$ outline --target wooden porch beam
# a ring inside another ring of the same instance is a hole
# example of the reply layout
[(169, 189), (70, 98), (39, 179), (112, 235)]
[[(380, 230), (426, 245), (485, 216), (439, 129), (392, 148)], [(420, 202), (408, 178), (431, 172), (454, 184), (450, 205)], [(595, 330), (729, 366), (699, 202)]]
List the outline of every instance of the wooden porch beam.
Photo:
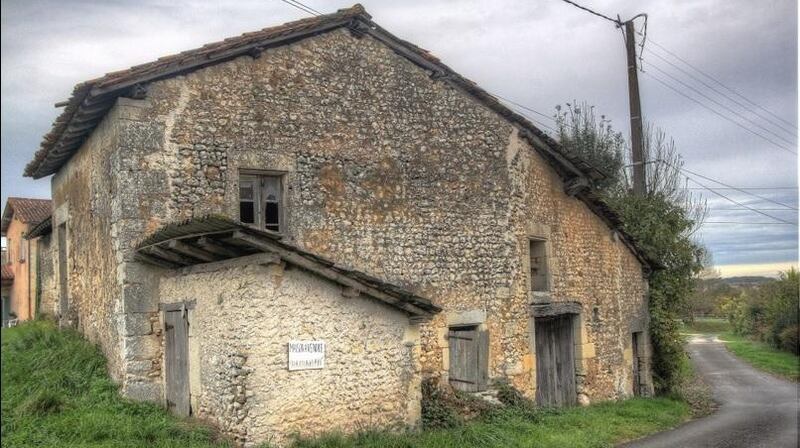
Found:
[(231, 258), (241, 256), (241, 253), (220, 244), (213, 239), (208, 237), (203, 236), (199, 238), (196, 243), (204, 250), (210, 253), (225, 257)]
[(211, 262), (220, 260), (215, 255), (204, 250), (195, 247), (178, 240), (171, 240), (168, 244), (169, 248), (174, 251), (207, 262)]

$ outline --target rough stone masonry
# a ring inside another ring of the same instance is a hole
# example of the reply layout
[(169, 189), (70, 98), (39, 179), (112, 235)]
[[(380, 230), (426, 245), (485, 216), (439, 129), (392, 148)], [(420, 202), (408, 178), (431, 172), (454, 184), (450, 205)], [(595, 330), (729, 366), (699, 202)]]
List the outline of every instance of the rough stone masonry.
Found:
[[(342, 26), (147, 83), (145, 96), (119, 97), (74, 155), (53, 175), (53, 242), (64, 232), (67, 279), (61, 316), (103, 347), (113, 376), (129, 397), (163, 402), (162, 324), (158, 305), (179, 286), (164, 270), (134, 261), (135, 244), (165, 224), (216, 213), (239, 220), (239, 178), (243, 169), (282, 173), (285, 189), (283, 238), (302, 248), (411, 290), (444, 309), (434, 319), (419, 326), (419, 359), (405, 362), (409, 369), (448, 385), (450, 370), (449, 329), (472, 325), (488, 334), (488, 374), (490, 381), (504, 379), (532, 398), (537, 394), (534, 305), (570, 304), (574, 319), (575, 382), (580, 403), (631, 396), (638, 380), (646, 391), (649, 383), (647, 343), (634, 354), (632, 332), (647, 334), (647, 267), (623, 236), (579, 196), (568, 194), (568, 183), (526, 130), (480, 100), (369, 33)], [(530, 240), (545, 242), (548, 291), (531, 292)], [(331, 16), (363, 21), (370, 19), (360, 10)], [(233, 317), (225, 314), (203, 325), (224, 328)], [(237, 387), (206, 377), (200, 382), (207, 388)], [(243, 361), (255, 355), (247, 343), (237, 354)], [(242, 281), (240, 277), (220, 276), (220, 287)], [(214, 376), (215, 368), (202, 368), (196, 375)], [(634, 379), (634, 357), (643, 372)], [(208, 358), (200, 364), (233, 362)], [(227, 425), (239, 431), (237, 416)], [(242, 278), (256, 276), (249, 269)], [(268, 389), (269, 377), (259, 387)]]

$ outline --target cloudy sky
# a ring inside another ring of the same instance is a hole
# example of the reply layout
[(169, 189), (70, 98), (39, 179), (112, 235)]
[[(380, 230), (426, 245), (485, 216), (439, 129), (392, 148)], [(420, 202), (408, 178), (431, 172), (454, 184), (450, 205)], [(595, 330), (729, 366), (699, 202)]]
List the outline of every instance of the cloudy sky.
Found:
[[(675, 141), (690, 171), (738, 188), (755, 188), (748, 194), (723, 188), (720, 193), (761, 212), (746, 209), (705, 190), (691, 190), (708, 199), (711, 215), (697, 237), (712, 250), (714, 264), (726, 275), (773, 274), (798, 260), (797, 227), (780, 221), (797, 222), (797, 155), (797, 100), (797, 2), (793, 0), (718, 0), (652, 1), (579, 0), (583, 4), (611, 16), (626, 18), (643, 12), (649, 15), (641, 88), (645, 119), (664, 129)], [(2, 9), (2, 201), (9, 196), (49, 197), (49, 178), (33, 181), (20, 175), (58, 112), (52, 105), (67, 98), (74, 83), (220, 39), (307, 16), (279, 0), (195, 1), (190, 0), (84, 1), (51, 0), (3, 1)], [(577, 99), (594, 105), (627, 134), (627, 88), (625, 54), (621, 34), (612, 24), (558, 0), (406, 0), (362, 0), (362, 4), (384, 28), (433, 52), (450, 66), (487, 89), (550, 116), (555, 105)], [(305, 0), (305, 4), (327, 13), (351, 4), (321, 0)], [(708, 79), (669, 53), (714, 77)], [(694, 178), (706, 186), (721, 187), (710, 180)], [(694, 101), (660, 84), (658, 78)], [(548, 119), (533, 115), (545, 125), (553, 125)], [(717, 81), (736, 91), (741, 97), (723, 88)]]

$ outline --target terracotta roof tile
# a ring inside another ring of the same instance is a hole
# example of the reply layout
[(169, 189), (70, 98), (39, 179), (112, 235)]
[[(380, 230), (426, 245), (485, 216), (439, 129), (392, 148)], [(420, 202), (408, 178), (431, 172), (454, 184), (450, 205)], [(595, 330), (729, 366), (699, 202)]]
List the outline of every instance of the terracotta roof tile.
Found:
[(2, 232), (5, 233), (13, 218), (15, 217), (22, 222), (35, 225), (39, 223), (50, 216), (52, 212), (52, 201), (49, 199), (39, 199), (27, 198), (9, 197), (2, 215)]

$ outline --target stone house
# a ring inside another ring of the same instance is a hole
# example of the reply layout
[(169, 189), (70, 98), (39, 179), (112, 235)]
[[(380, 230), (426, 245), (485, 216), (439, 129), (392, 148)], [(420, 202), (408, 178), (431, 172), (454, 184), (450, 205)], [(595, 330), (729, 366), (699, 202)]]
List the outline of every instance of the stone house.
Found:
[(28, 236), (31, 230), (49, 218), (52, 205), (50, 199), (38, 199), (9, 197), (4, 208), (0, 228), (6, 241), (6, 251), (4, 255), (3, 268), (2, 316), (4, 325), (9, 319), (27, 320), (37, 316), (40, 304), (40, 286), (38, 272), (40, 265), (39, 252), (46, 247), (40, 248), (38, 240), (31, 240)]
[(99, 344), (108, 357), (110, 371), (128, 397), (161, 402), (178, 412), (211, 420), (244, 444), (282, 440), (290, 433), (375, 426), (414, 426), (419, 420), (420, 381), (426, 378), (468, 392), (490, 392), (495, 381), (506, 381), (543, 405), (568, 405), (650, 392), (647, 298), (647, 277), (653, 265), (622, 230), (617, 216), (593, 193), (592, 183), (603, 176), (526, 120), (425, 51), (380, 28), (360, 6), (249, 33), (78, 84), (25, 173), (35, 178), (52, 175), (53, 218), (59, 318)]

